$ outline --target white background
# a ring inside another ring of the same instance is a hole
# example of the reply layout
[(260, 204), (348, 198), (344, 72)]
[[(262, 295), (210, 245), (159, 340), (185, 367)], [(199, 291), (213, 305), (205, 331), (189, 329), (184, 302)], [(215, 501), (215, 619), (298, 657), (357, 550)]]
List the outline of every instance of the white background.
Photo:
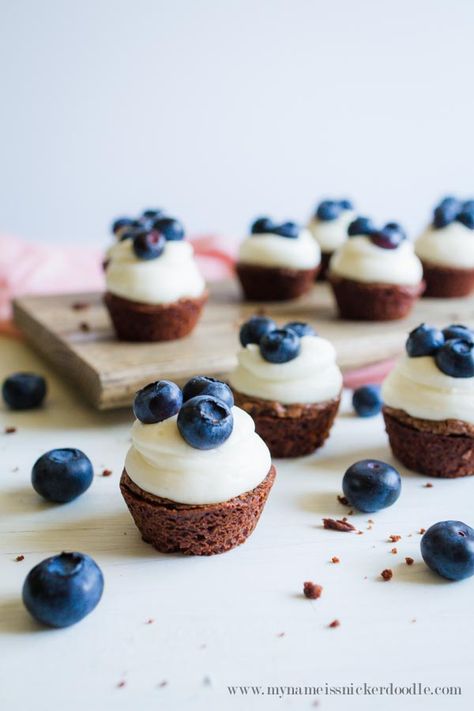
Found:
[(473, 129), (474, 3), (469, 0), (209, 0), (14, 0), (0, 0), (0, 71), (2, 104), (0, 112), (0, 230), (39, 240), (103, 241), (113, 215), (159, 204), (181, 217), (191, 232), (242, 233), (256, 213), (268, 212), (278, 217), (305, 219), (316, 200), (327, 195), (354, 196), (362, 212), (383, 219), (399, 218), (414, 232), (427, 218), (434, 201), (447, 191), (473, 195)]

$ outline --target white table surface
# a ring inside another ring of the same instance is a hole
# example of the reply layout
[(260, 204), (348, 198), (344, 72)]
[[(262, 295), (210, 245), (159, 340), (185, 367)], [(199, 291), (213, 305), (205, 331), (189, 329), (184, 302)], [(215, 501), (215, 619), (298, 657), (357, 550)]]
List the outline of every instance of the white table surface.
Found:
[[(27, 368), (47, 374), (51, 392), (44, 410), (28, 413), (11, 413), (1, 409), (0, 451), (1, 457), (0, 506), (1, 547), (0, 598), (0, 710), (5, 711), (97, 710), (313, 708), (317, 696), (229, 695), (228, 685), (308, 687), (351, 683), (462, 686), (462, 696), (397, 697), (320, 695), (319, 709), (466, 709), (473, 704), (473, 615), (474, 579), (448, 584), (426, 569), (419, 554), (420, 530), (441, 519), (455, 518), (474, 524), (474, 480), (434, 481), (434, 488), (425, 488), (426, 478), (404, 472), (402, 496), (394, 506), (375, 515), (355, 514), (349, 518), (365, 535), (325, 531), (320, 523), (323, 516), (342, 517), (348, 511), (336, 500), (344, 470), (355, 460), (374, 456), (391, 462), (381, 418), (357, 420), (346, 405), (325, 448), (317, 455), (292, 462), (277, 462), (278, 477), (256, 531), (244, 546), (222, 555), (201, 559), (160, 555), (141, 541), (118, 490), (118, 482), (129, 440), (131, 412), (94, 413), (23, 344), (3, 338), (0, 342), (0, 375)], [(78, 625), (62, 630), (41, 629), (27, 614), (19, 597), (25, 575), (38, 561), (63, 550), (77, 550), (93, 555), (105, 574), (105, 591), (98, 608)], [(87, 493), (69, 505), (43, 503), (30, 486), (30, 471), (35, 459), (46, 450), (63, 446), (79, 447), (92, 459), (97, 475)], [(320, 583), (325, 588), (319, 601), (309, 601), (301, 595), (304, 580)], [(393, 580), (385, 583), (379, 576), (384, 567), (393, 569)], [(390, 533), (403, 536), (396, 545), (387, 541)], [(4, 425), (18, 427), (16, 434), (3, 434)], [(342, 623), (336, 630), (327, 626), (335, 617)], [(407, 567), (404, 556), (413, 556), (415, 565)], [(104, 468), (113, 469), (110, 477), (100, 476)], [(367, 529), (369, 517), (376, 521), (371, 531)], [(339, 556), (340, 564), (330, 563), (331, 556)], [(26, 558), (16, 563), (18, 553)]]

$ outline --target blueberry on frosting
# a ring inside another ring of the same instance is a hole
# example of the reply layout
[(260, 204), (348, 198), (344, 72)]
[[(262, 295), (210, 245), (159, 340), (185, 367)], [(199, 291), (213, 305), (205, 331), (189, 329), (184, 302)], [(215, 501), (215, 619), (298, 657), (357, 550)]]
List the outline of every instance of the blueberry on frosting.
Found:
[(474, 341), (459, 339), (450, 339), (436, 352), (435, 357), (436, 364), (441, 371), (447, 375), (457, 378), (469, 378), (474, 377)]
[(178, 413), (177, 424), (180, 433), (183, 438), (191, 447), (202, 450), (207, 450), (215, 448), (223, 444), (232, 434), (233, 426), (233, 417), (231, 409), (223, 400), (207, 395), (201, 395), (190, 399), (185, 402)]
[(309, 324), (305, 322), (301, 322), (293, 321), (295, 322), (290, 322), (284, 325), (283, 329), (290, 329), (294, 331), (299, 337), (308, 336), (317, 336), (316, 332), (313, 327)]
[(279, 364), (289, 362), (299, 355), (301, 348), (301, 342), (300, 338), (295, 331), (289, 328), (284, 328), (271, 331), (260, 340), (260, 352), (263, 359), (269, 362)]
[(458, 338), (471, 341), (474, 341), (474, 332), (467, 327), (463, 325), (459, 324), (452, 324), (445, 328), (444, 328), (442, 332), (446, 340), (453, 339), (458, 339)]
[(283, 237), (295, 239), (299, 236), (300, 231), (300, 227), (296, 222), (289, 221), (279, 224), (275, 223), (269, 217), (258, 217), (253, 223), (251, 227), (251, 234), (257, 235), (262, 234), (274, 234)]
[(136, 393), (133, 405), (134, 416), (144, 424), (152, 424), (160, 422), (176, 414), (180, 409), (183, 399), (183, 395), (180, 388), (174, 383), (166, 380), (161, 380), (148, 385)]
[(163, 235), (167, 241), (179, 241), (184, 239), (185, 233), (184, 227), (180, 221), (171, 217), (165, 217), (161, 215), (156, 218), (153, 222), (152, 228), (163, 234)]
[(433, 214), (433, 227), (437, 229), (443, 228), (456, 221), (461, 223), (470, 229), (474, 231), (474, 200), (461, 201), (454, 197), (448, 196), (443, 199), (435, 208)]
[(262, 234), (271, 232), (274, 226), (273, 221), (269, 218), (265, 216), (256, 219), (251, 226), (251, 234)]
[(474, 332), (467, 327), (459, 324), (452, 324), (441, 331), (425, 324), (421, 324), (409, 334), (406, 344), (406, 349), (409, 357), (433, 356), (439, 370), (450, 377), (459, 378), (469, 378), (474, 377)]
[(360, 216), (350, 223), (348, 229), (348, 236), (370, 235), (376, 231), (375, 225), (371, 219), (367, 217)]
[(402, 227), (398, 223), (392, 222), (388, 222), (383, 228), (372, 233), (370, 236), (372, 243), (381, 248), (386, 249), (396, 249), (406, 239), (406, 235)]
[(241, 344), (244, 347), (251, 343), (258, 344), (264, 335), (277, 328), (276, 324), (272, 319), (262, 316), (253, 316), (241, 326), (239, 336)]
[(166, 240), (162, 233), (155, 230), (150, 231), (142, 230), (144, 231), (137, 232), (133, 238), (133, 251), (138, 258), (144, 260), (150, 260), (158, 258), (164, 251)]
[(115, 220), (112, 224), (111, 229), (112, 233), (116, 235), (120, 231), (126, 228), (133, 226), (136, 222), (134, 219), (126, 217), (120, 217)]
[(439, 330), (423, 323), (419, 326), (410, 332), (406, 344), (406, 351), (410, 357), (420, 357), (433, 355), (445, 342), (445, 335)]
[(183, 389), (183, 401), (185, 402), (195, 397), (202, 395), (208, 395), (223, 401), (229, 407), (233, 407), (234, 403), (233, 393), (227, 384), (219, 380), (206, 376), (195, 376), (186, 383)]
[(284, 237), (294, 239), (298, 237), (300, 230), (299, 225), (292, 221), (288, 221), (279, 225), (275, 225), (272, 230), (272, 233)]
[(315, 216), (322, 221), (332, 221), (338, 218), (344, 210), (353, 210), (353, 205), (351, 201), (346, 199), (341, 200), (325, 200), (320, 203), (316, 210)]

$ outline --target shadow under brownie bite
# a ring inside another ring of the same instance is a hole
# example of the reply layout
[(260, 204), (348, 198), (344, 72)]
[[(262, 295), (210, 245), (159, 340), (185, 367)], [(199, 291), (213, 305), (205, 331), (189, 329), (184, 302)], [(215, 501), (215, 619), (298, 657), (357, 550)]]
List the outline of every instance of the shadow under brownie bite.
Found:
[(334, 348), (328, 341), (317, 336), (312, 327), (304, 323), (291, 323), (279, 330), (272, 320), (261, 317), (254, 317), (242, 326), (240, 334), (242, 348), (238, 355), (238, 365), (228, 378), (237, 404), (254, 418), (256, 429), (268, 446), (273, 457), (296, 457), (310, 454), (323, 445), (328, 436), (339, 407), (342, 385), (342, 375), (336, 364)]

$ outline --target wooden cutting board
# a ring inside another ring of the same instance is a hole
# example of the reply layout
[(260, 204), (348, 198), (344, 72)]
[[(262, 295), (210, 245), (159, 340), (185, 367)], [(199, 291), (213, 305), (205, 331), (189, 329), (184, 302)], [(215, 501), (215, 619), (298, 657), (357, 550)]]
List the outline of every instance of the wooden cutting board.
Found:
[(312, 323), (320, 334), (333, 342), (337, 351), (339, 364), (344, 372), (398, 355), (402, 351), (408, 330), (423, 321), (441, 326), (451, 323), (474, 325), (474, 298), (446, 300), (423, 299), (416, 306), (412, 315), (404, 321), (382, 323), (350, 322), (337, 319), (332, 296), (326, 284), (316, 285), (312, 292), (297, 301), (273, 304), (249, 304), (241, 301), (237, 284), (231, 281), (211, 285), (211, 296), (199, 325), (191, 336), (177, 341), (154, 344), (140, 344), (120, 342), (116, 340), (100, 294), (94, 293), (22, 297), (14, 301), (14, 321), (34, 347), (56, 366), (58, 370), (75, 383), (86, 399), (98, 409), (109, 409), (130, 405), (137, 389), (158, 378), (173, 380), (181, 384), (194, 374), (224, 376), (235, 366), (238, 347), (238, 328), (247, 317), (258, 312), (270, 315), (282, 323), (292, 320), (300, 320)]

